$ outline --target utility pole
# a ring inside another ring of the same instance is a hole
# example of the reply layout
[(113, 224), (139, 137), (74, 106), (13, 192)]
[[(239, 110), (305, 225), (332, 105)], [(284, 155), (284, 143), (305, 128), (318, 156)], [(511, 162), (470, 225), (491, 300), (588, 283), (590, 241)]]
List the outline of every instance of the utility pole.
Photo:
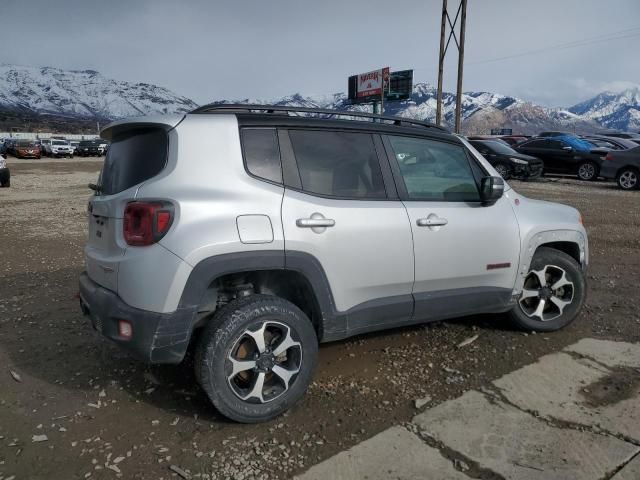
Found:
[[(455, 118), (455, 132), (460, 134), (461, 124), (462, 81), (463, 77), (464, 50), (467, 0), (460, 0), (453, 23), (449, 14), (447, 0), (443, 0), (439, 61), (438, 76), (437, 99), (436, 122), (439, 126), (442, 122), (442, 96), (444, 63), (449, 44), (452, 37), (458, 49), (458, 64), (457, 85)], [(456, 35), (455, 28), (460, 19), (459, 36)], [(449, 34), (445, 43), (447, 23), (449, 27)]]
[(464, 55), (465, 38), (466, 16), (466, 12), (467, 0), (461, 0), (461, 9), (462, 11), (460, 29), (460, 33), (459, 56), (458, 61), (457, 84), (456, 104), (455, 123), (455, 133), (461, 133), (461, 108), (463, 91), (462, 90), (463, 75)]
[(439, 60), (437, 94), (436, 125), (441, 125), (442, 115), (442, 99), (443, 77), (444, 64), (445, 44), (446, 23), (447, 15), (447, 0), (443, 0), (442, 16), (441, 21), (441, 30), (440, 41)]

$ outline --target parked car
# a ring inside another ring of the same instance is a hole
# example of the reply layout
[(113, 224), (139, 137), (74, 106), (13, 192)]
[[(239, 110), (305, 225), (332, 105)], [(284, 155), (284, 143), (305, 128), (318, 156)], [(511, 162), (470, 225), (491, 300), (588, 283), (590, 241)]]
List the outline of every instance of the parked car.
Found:
[(69, 143), (71, 150), (72, 156), (76, 154), (76, 151), (78, 146), (80, 142), (75, 140), (70, 140)]
[(7, 165), (6, 160), (7, 156), (4, 150), (4, 148), (0, 148), (0, 187), (10, 187), (10, 171)]
[(604, 134), (602, 134), (611, 137), (615, 137), (630, 140), (637, 144), (640, 144), (640, 133), (628, 132), (609, 132)]
[(590, 135), (582, 137), (586, 140), (600, 147), (607, 148), (611, 150), (623, 150), (636, 147), (639, 145), (634, 142), (628, 139), (615, 137), (599, 136), (592, 136)]
[(498, 137), (501, 139), (506, 142), (513, 147), (514, 146), (524, 142), (528, 140), (531, 137), (526, 136), (522, 136), (513, 135), (509, 136), (504, 136)]
[(594, 180), (598, 177), (603, 160), (608, 150), (599, 148), (585, 140), (572, 136), (564, 136), (548, 138), (534, 138), (515, 147), (515, 151), (540, 158), (544, 163), (544, 173), (576, 174), (580, 180)]
[(50, 144), (47, 148), (49, 155), (55, 157), (73, 157), (72, 151), (68, 141), (64, 140), (56, 139), (52, 139)]
[(40, 150), (39, 149), (32, 140), (18, 140), (12, 148), (13, 154), (16, 158), (33, 158), (37, 159), (41, 158)]
[(483, 136), (478, 135), (474, 136), (468, 136), (467, 139), (470, 140), (488, 140), (495, 141), (501, 143), (505, 145), (509, 145), (509, 143), (496, 136)]
[(568, 136), (572, 137), (576, 137), (578, 136), (574, 133), (561, 131), (545, 131), (538, 134), (538, 137), (544, 137), (542, 138), (551, 137), (564, 137)]
[(5, 153), (9, 155), (15, 156), (15, 146), (18, 140), (14, 139), (8, 139), (5, 143)]
[(532, 156), (521, 154), (503, 143), (492, 140), (470, 140), (470, 144), (474, 146), (506, 181), (510, 178), (529, 179), (541, 176), (543, 171), (543, 164), (542, 160)]
[(109, 142), (100, 139), (96, 140), (96, 141), (98, 145), (98, 151), (100, 156), (105, 155), (107, 151), (109, 146)]
[(86, 271), (80, 275), (80, 305), (93, 327), (105, 337), (150, 363), (181, 363), (190, 344), (195, 344), (195, 376), (216, 408), (227, 417), (242, 422), (264, 422), (284, 412), (301, 398), (310, 382), (318, 354), (318, 342), (332, 341), (371, 331), (479, 313), (506, 313), (514, 324), (529, 331), (553, 331), (568, 325), (584, 305), (588, 242), (579, 212), (568, 206), (529, 199), (515, 192), (465, 139), (448, 133), (445, 129), (419, 120), (331, 110), (331, 118), (311, 117), (328, 111), (275, 106), (209, 105), (185, 115), (155, 116), (117, 121), (104, 128), (101, 135), (112, 143), (88, 206), (89, 233), (85, 253)]
[(51, 139), (41, 139), (40, 142), (41, 143), (40, 148), (41, 152), (41, 156), (45, 156), (50, 155), (50, 151)]
[(79, 142), (77, 150), (77, 155), (84, 157), (91, 156), (96, 156), (100, 155), (99, 150), (99, 144), (94, 140), (83, 140)]
[(615, 179), (619, 187), (624, 190), (635, 190), (640, 189), (640, 145), (632, 149), (611, 151), (606, 156), (601, 169), (601, 176), (607, 179)]

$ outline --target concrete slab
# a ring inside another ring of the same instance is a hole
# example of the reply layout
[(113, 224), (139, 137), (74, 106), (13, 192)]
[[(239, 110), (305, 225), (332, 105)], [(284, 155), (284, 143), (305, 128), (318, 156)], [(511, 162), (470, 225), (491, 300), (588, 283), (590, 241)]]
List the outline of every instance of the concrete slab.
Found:
[(543, 356), (534, 364), (522, 368), (504, 376), (493, 383), (511, 403), (524, 410), (537, 412), (540, 416), (599, 428), (616, 435), (621, 435), (625, 438), (640, 442), (640, 374), (633, 369), (612, 367), (609, 369), (588, 359), (577, 359), (565, 353)]
[(640, 448), (612, 437), (574, 430), (552, 427), (542, 420), (509, 405), (492, 400), (477, 391), (470, 391), (458, 399), (446, 402), (415, 417), (413, 421), (416, 425), (450, 448), (477, 462), (480, 466), (494, 471), (507, 479), (530, 480), (581, 480), (600, 479), (628, 461), (638, 452)]
[(443, 457), (438, 450), (428, 446), (423, 441), (403, 427), (396, 426), (389, 429), (357, 445), (351, 449), (340, 453), (313, 467), (300, 476), (295, 477), (299, 480), (325, 480), (329, 479), (352, 480), (386, 480), (390, 479), (399, 480), (431, 479), (454, 480), (469, 480), (467, 476), (455, 470), (451, 462)]
[(608, 369), (587, 359), (577, 359), (563, 353), (542, 357), (538, 362), (506, 375), (493, 383), (499, 388), (508, 400), (523, 409), (534, 411), (547, 418), (553, 418), (593, 426), (640, 441), (640, 378), (635, 371)]
[(637, 456), (623, 468), (613, 476), (610, 480), (636, 480), (640, 479), (640, 455)]
[(597, 361), (611, 367), (619, 366), (636, 368), (640, 368), (640, 344), (593, 339), (583, 339), (575, 344), (565, 348), (564, 351), (573, 352), (592, 358)]

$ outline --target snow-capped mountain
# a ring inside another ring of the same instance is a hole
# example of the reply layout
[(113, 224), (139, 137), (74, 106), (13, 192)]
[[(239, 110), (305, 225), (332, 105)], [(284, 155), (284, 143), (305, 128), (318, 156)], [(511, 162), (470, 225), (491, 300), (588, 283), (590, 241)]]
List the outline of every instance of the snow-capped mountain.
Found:
[(569, 108), (569, 111), (584, 118), (593, 120), (606, 127), (614, 129), (638, 131), (640, 128), (640, 86), (636, 86), (618, 93), (610, 92), (603, 92), (592, 98)]
[[(96, 119), (103, 120), (158, 113), (183, 113), (197, 107), (196, 103), (165, 88), (146, 83), (132, 83), (108, 78), (93, 70), (65, 70), (47, 67), (31, 67), (0, 64), (0, 108), (34, 116), (63, 116), (84, 121)], [(486, 134), (493, 128), (512, 128), (515, 133), (534, 134), (544, 130), (567, 130), (587, 133), (608, 128), (623, 130), (640, 130), (640, 85), (620, 93), (604, 92), (591, 99), (567, 109), (543, 107), (518, 98), (489, 92), (465, 92), (462, 101), (463, 131), (469, 134)], [(410, 99), (400, 102), (385, 103), (385, 114), (416, 118), (435, 122), (436, 108), (436, 89), (428, 83), (416, 83)], [(221, 103), (257, 103), (348, 110), (370, 111), (371, 106), (363, 105), (350, 106), (345, 93), (304, 96), (298, 93), (275, 99), (247, 99), (236, 101), (222, 100)], [(453, 127), (455, 106), (455, 94), (443, 92), (443, 111), (445, 123)]]
[[(517, 98), (488, 92), (468, 92), (463, 94), (462, 105), (463, 131), (468, 134), (485, 134), (495, 127), (511, 128), (517, 133), (534, 134), (544, 130), (556, 129), (590, 132), (603, 128), (591, 120), (566, 110), (542, 107)], [(389, 102), (385, 104), (385, 114), (421, 119), (433, 122), (436, 116), (437, 94), (435, 87), (426, 83), (416, 83), (410, 98), (400, 102)], [(304, 96), (299, 94), (268, 100), (245, 99), (233, 101), (220, 101), (216, 103), (247, 103), (346, 110), (370, 110), (371, 106), (350, 106), (344, 92), (331, 95), (321, 96)], [(455, 94), (443, 91), (443, 114), (445, 123), (453, 127), (455, 110)]]
[(111, 119), (155, 113), (179, 113), (189, 111), (197, 106), (192, 100), (178, 95), (165, 88), (145, 83), (132, 83), (110, 79), (93, 70), (77, 71), (46, 67), (32, 67), (0, 64), (0, 106), (6, 109), (43, 114), (67, 115), (72, 117), (85, 118)]

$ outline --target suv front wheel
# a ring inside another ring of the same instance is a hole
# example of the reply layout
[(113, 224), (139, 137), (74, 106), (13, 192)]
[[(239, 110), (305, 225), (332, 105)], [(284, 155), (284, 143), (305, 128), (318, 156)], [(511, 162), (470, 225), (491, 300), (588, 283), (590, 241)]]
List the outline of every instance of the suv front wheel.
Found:
[(310, 320), (298, 307), (279, 297), (264, 295), (252, 295), (234, 300), (218, 311), (204, 330), (198, 344), (195, 361), (196, 376), (209, 398), (220, 413), (233, 420), (244, 423), (254, 423), (267, 421), (285, 412), (303, 396), (310, 382), (317, 359), (318, 343), (315, 331)]
[(541, 246), (535, 253), (525, 280), (522, 292), (515, 307), (509, 312), (509, 316), (514, 324), (518, 327), (526, 330), (544, 332), (559, 330), (573, 321), (583, 305), (586, 295), (586, 285), (584, 276), (579, 264), (570, 255), (555, 249)]

